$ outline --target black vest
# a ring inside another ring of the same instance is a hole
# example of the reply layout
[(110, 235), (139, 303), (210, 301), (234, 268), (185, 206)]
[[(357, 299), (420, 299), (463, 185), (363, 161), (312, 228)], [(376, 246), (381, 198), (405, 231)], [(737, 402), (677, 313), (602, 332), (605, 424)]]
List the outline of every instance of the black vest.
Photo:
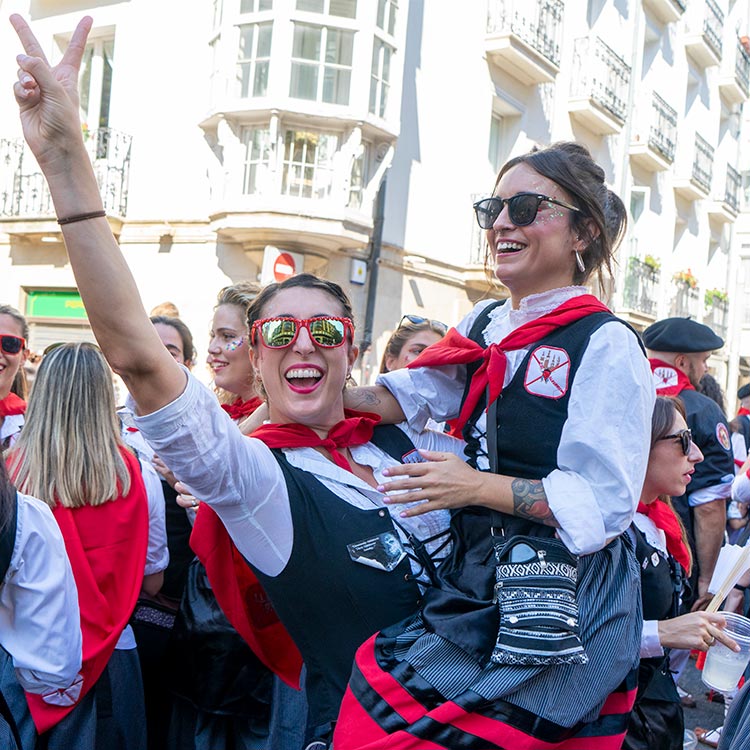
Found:
[[(499, 474), (530, 479), (541, 479), (557, 468), (557, 453), (563, 428), (568, 417), (568, 406), (572, 384), (592, 334), (604, 324), (613, 320), (628, 325), (608, 312), (596, 312), (558, 329), (532, 345), (512, 379), (499, 396), (497, 404), (497, 465)], [(555, 529), (506, 514), (499, 514), (508, 535), (515, 534), (554, 535)], [(476, 457), (480, 451), (474, 425), (486, 406), (486, 397), (482, 397), (464, 430), (469, 460), (476, 467)], [(485, 347), (482, 331), (488, 320), (487, 315), (479, 315), (468, 337)], [(468, 383), (479, 363), (468, 366), (467, 377)], [(552, 395), (537, 395), (540, 390)], [(551, 379), (556, 382), (548, 386), (546, 382)], [(488, 312), (495, 305), (490, 305), (483, 313)], [(601, 366), (606, 368), (608, 363), (602, 361)]]
[[(387, 532), (395, 532), (388, 510), (374, 506), (370, 511), (357, 508), (339, 498), (311, 474), (290, 465), (280, 450), (273, 450), (286, 481), (294, 532), (294, 540), (290, 560), (279, 575), (271, 577), (253, 568), (282, 622), (301, 652), (306, 668), (305, 688), (309, 705), (311, 726), (321, 726), (336, 719), (351, 671), (357, 648), (376, 632), (413, 614), (419, 608), (419, 590), (412, 577), (408, 558), (403, 559), (393, 571), (386, 572), (355, 562), (350, 558), (347, 545)], [(406, 437), (398, 427), (378, 427), (373, 441), (393, 456), (381, 439), (392, 429)]]

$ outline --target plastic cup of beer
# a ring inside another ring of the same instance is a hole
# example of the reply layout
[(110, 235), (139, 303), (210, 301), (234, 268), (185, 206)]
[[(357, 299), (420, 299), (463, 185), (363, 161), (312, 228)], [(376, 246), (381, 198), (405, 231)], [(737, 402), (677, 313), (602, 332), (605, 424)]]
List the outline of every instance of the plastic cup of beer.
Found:
[(736, 688), (741, 677), (750, 660), (750, 619), (732, 612), (720, 612), (726, 619), (725, 631), (742, 649), (738, 652), (733, 651), (717, 640), (708, 650), (702, 675), (702, 680), (708, 687), (723, 693), (728, 693)]

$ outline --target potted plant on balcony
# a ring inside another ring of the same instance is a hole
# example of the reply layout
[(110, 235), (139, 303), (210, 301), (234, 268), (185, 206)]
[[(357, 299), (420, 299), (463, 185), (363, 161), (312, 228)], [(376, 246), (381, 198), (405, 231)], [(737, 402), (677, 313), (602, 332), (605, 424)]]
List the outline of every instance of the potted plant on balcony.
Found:
[(676, 283), (680, 283), (684, 284), (686, 288), (693, 290), (697, 288), (698, 284), (698, 280), (689, 267), (686, 271), (679, 271), (674, 274), (673, 279)]
[(727, 292), (717, 288), (706, 290), (704, 297), (705, 308), (708, 310), (714, 307), (725, 306), (728, 302), (728, 296)]

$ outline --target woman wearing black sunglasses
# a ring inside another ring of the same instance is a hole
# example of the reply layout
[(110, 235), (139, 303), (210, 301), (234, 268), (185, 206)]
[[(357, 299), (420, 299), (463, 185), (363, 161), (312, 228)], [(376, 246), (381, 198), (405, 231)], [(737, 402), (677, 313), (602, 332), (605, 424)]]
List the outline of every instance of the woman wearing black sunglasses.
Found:
[(19, 377), (23, 378), (22, 366), (28, 355), (26, 344), (28, 337), (28, 325), (24, 316), (10, 305), (0, 305), (0, 451), (6, 449), (14, 442), (21, 430), (26, 406), (25, 402), (19, 394), (12, 392), (14, 384)]
[(733, 649), (737, 644), (722, 631), (726, 621), (721, 613), (693, 612), (678, 617), (682, 585), (690, 573), (692, 558), (683, 527), (671, 504), (670, 496), (680, 497), (690, 482), (696, 464), (703, 460), (703, 454), (692, 441), (685, 419), (684, 407), (678, 399), (657, 397), (652, 420), (651, 447), (646, 475), (632, 530), (642, 582), (643, 624), (637, 697), (623, 748), (627, 750), (649, 750), (656, 747), (666, 750), (681, 750), (684, 739), (684, 723), (682, 706), (669, 665), (668, 649), (675, 648), (706, 651), (718, 640)]
[[(243, 436), (216, 402), (215, 396), (176, 363), (161, 343), (140, 304), (136, 285), (106, 221), (97, 184), (82, 140), (76, 87), (82, 54), (92, 21), (86, 17), (77, 27), (60, 63), (52, 69), (27, 24), (17, 15), (10, 17), (28, 55), (17, 58), (21, 69), (15, 88), (24, 134), (47, 179), (80, 291), (100, 347), (133, 396), (137, 427), (190, 493), (213, 506), (217, 514), (198, 514), (193, 535), (202, 541), (198, 556), (226, 587), (216, 598), (238, 604), (226, 614), (264, 662), (294, 682), (304, 657), (311, 738), (327, 744), (358, 646), (374, 631), (416, 610), (422, 581), (432, 572), (433, 557), (446, 553), (447, 510), (407, 519), (386, 506), (378, 487), (384, 480), (384, 468), (420, 458), (404, 431), (390, 427), (375, 429), (379, 418), (367, 413), (344, 413), (343, 390), (357, 356), (350, 302), (338, 285), (304, 274), (264, 288), (249, 309), (250, 356), (267, 401), (270, 421), (249, 438)], [(460, 442), (438, 432), (427, 437), (424, 446), (447, 451)], [(278, 626), (279, 617), (295, 642), (296, 650)]]
[[(381, 376), (375, 389), (353, 390), (348, 400), (418, 429), (428, 419), (457, 421), (467, 442), (468, 465), (443, 454), (422, 454), (431, 461), (392, 470), (385, 490), (407, 491), (392, 498), (393, 504), (417, 500), (422, 505), (404, 512), (409, 516), (435, 508), (452, 508), (453, 553), (438, 570), (438, 586), (428, 591), (420, 614), (379, 634), (361, 648), (334, 739), (337, 750), (379, 749), (398, 734), (401, 748), (419, 747), (425, 741), (471, 748), (477, 734), (490, 746), (537, 748), (620, 748), (634, 694), (640, 635), (638, 576), (627, 535), (645, 473), (654, 391), (645, 357), (636, 335), (582, 286), (593, 276), (603, 277), (626, 226), (624, 204), (606, 186), (604, 173), (581, 144), (561, 143), (510, 160), (500, 171), (492, 197), (474, 205), (479, 226), (484, 228), (495, 275), (511, 293), (504, 305), (486, 301), (408, 368)], [(400, 717), (387, 716), (382, 708), (398, 699)]]

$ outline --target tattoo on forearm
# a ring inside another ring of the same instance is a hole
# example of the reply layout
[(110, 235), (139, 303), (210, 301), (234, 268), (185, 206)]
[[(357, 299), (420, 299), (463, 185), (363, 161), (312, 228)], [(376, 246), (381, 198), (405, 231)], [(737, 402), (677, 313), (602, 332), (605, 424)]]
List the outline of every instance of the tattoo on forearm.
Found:
[(373, 407), (378, 405), (382, 402), (374, 389), (366, 387), (362, 388), (348, 388), (346, 393), (348, 405), (355, 409), (366, 406)]
[(550, 526), (560, 527), (549, 506), (541, 480), (532, 480), (520, 478), (515, 478), (511, 484), (513, 500), (514, 515)]

